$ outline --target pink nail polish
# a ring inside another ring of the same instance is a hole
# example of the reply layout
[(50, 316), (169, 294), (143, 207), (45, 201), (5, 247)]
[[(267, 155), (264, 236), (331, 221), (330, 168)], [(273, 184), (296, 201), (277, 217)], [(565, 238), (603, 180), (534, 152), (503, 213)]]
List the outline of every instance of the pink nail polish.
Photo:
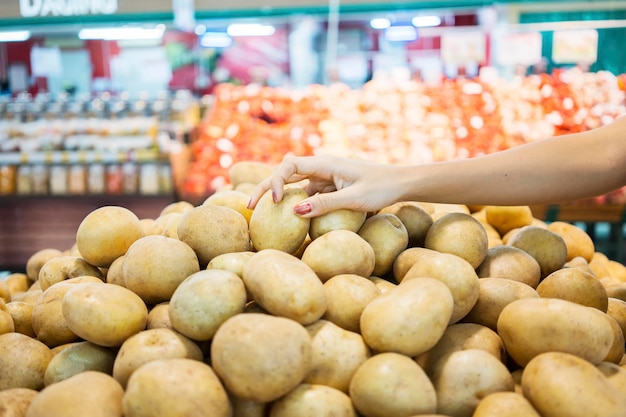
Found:
[(272, 199), (274, 203), (275, 203), (279, 202), (277, 200), (277, 196), (275, 192), (273, 190), (272, 193)]
[(304, 202), (298, 204), (294, 206), (294, 212), (297, 214), (301, 215), (310, 213), (312, 209), (312, 206), (310, 202)]
[(250, 199), (247, 204), (246, 208), (249, 209), (251, 209), (251, 206), (252, 200)]

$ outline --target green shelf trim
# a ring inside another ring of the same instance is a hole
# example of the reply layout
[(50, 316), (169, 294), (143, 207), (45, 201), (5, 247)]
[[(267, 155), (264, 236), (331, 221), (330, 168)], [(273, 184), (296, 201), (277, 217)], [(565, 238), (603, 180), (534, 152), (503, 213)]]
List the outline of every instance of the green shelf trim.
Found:
[(539, 23), (563, 21), (582, 21), (605, 20), (621, 20), (626, 19), (626, 9), (622, 10), (597, 10), (575, 11), (543, 12), (524, 13), (520, 14), (519, 21), (521, 23)]

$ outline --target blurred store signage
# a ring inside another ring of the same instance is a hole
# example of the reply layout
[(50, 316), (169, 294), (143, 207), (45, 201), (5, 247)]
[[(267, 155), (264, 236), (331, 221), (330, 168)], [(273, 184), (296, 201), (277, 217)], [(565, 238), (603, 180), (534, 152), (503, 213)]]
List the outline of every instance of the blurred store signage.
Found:
[(450, 65), (465, 65), (471, 63), (483, 63), (486, 59), (486, 37), (485, 33), (476, 31), (445, 33), (441, 35), (441, 56), (444, 63)]
[(76, 1), (54, 0), (19, 0), (19, 9), (21, 17), (52, 16), (75, 16), (93, 14), (93, 15), (102, 14), (115, 14), (118, 8), (118, 0), (86, 0)]
[(553, 34), (552, 60), (556, 63), (584, 63), (591, 64), (596, 62), (598, 49), (598, 32), (594, 29), (587, 29), (583, 30), (575, 30), (555, 31)]
[(521, 33), (511, 33), (498, 37), (496, 44), (496, 55), (497, 63), (502, 66), (529, 65), (534, 65), (542, 60), (542, 38), (540, 32), (525, 32)]

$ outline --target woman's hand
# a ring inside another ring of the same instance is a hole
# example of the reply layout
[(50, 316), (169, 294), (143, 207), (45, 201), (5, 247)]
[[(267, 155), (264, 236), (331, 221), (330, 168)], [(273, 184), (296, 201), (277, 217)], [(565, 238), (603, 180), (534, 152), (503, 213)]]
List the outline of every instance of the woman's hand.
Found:
[(395, 182), (393, 176), (398, 168), (390, 165), (376, 164), (345, 158), (329, 156), (320, 156), (304, 157), (286, 156), (273, 175), (258, 184), (253, 191), (248, 207), (253, 209), (261, 197), (265, 192), (271, 189), (274, 201), (278, 202), (282, 200), (284, 185), (305, 180), (304, 189), (310, 197), (297, 204), (294, 208), (296, 214), (306, 217), (315, 217), (339, 209), (351, 209), (357, 211), (376, 211), (399, 200), (399, 193), (394, 187)]

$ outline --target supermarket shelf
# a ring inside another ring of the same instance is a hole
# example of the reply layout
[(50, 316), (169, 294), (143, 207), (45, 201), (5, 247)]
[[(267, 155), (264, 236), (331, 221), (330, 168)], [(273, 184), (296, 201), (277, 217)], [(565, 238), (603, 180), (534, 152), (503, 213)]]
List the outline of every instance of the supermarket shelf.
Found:
[(163, 157), (156, 149), (137, 149), (124, 152), (120, 151), (116, 152), (110, 151), (54, 151), (32, 152), (14, 152), (0, 153), (0, 165), (42, 164), (50, 165), (57, 164), (80, 164), (103, 163), (115, 163), (132, 162), (136, 163), (155, 162), (163, 161), (167, 163), (167, 158)]
[(55, 248), (61, 250), (70, 249), (75, 242), (75, 237), (78, 226), (85, 216), (96, 208), (108, 205), (119, 205), (132, 211), (140, 218), (156, 218), (164, 207), (176, 200), (174, 195), (145, 196), (141, 195), (99, 195), (97, 196), (3, 196), (0, 200), (0, 264), (0, 270), (24, 272), (27, 259), (38, 250), (46, 248)]

